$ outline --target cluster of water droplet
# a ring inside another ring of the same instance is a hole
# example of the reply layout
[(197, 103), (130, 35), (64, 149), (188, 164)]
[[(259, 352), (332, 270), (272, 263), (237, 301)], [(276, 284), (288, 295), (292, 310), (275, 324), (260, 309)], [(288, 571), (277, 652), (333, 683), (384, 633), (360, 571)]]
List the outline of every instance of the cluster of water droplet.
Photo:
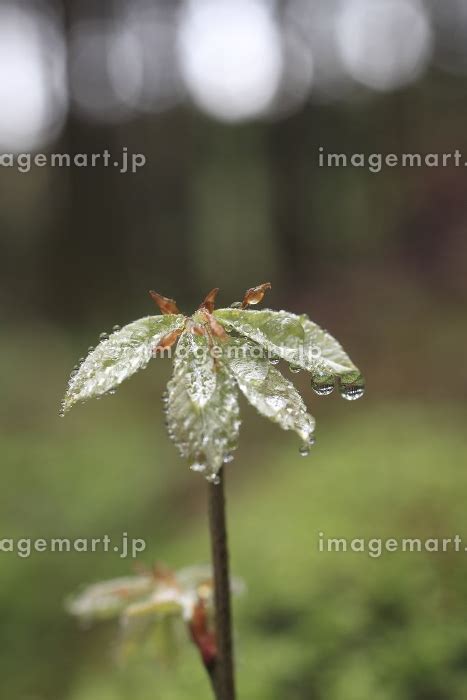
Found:
[(241, 335), (254, 341), (271, 355), (293, 362), (298, 350), (304, 343), (305, 333), (298, 316), (282, 311), (240, 309), (235, 305), (230, 309), (220, 310), (215, 313), (217, 317), (229, 330), (233, 330)]
[(273, 364), (277, 364), (280, 358), (287, 360), (292, 374), (304, 369), (312, 373), (312, 389), (320, 396), (330, 395), (338, 382), (340, 395), (347, 400), (355, 400), (364, 395), (364, 380), (340, 344), (333, 336), (313, 322), (305, 315), (298, 316), (285, 312), (238, 310), (236, 303), (232, 310), (219, 310), (218, 317), (227, 327), (254, 341), (269, 353), (269, 361)]
[[(185, 372), (185, 381), (188, 394), (192, 402), (197, 406), (201, 408), (206, 405), (213, 395), (216, 388), (216, 375), (213, 358), (209, 352), (205, 352), (207, 344), (206, 338), (202, 336), (196, 336), (192, 334), (187, 334), (186, 338), (186, 342), (192, 346), (191, 349), (190, 361)], [(195, 354), (201, 349), (200, 355)]]
[[(96, 348), (89, 346), (87, 358), (82, 358), (71, 372), (65, 397), (60, 409), (60, 416), (64, 415), (65, 411), (78, 401), (84, 401), (92, 397), (100, 398), (105, 395), (114, 393), (116, 387), (124, 380), (140, 369), (145, 368), (152, 356), (152, 349), (167, 332), (173, 330), (173, 321), (165, 317), (152, 317), (143, 318), (129, 324), (122, 329), (117, 325), (113, 327), (111, 333), (102, 332), (99, 337), (99, 343)], [(177, 320), (177, 325), (181, 324), (182, 320)]]
[[(72, 390), (74, 380), (78, 373), (81, 367), (85, 360), (85, 357), (81, 357), (71, 371), (69, 377), (67, 384), (67, 393)], [(66, 412), (67, 403), (65, 398), (60, 403), (59, 417), (63, 418)]]
[[(206, 336), (200, 336), (184, 331), (178, 343), (186, 351), (176, 355), (173, 375), (162, 398), (167, 430), (182, 456), (190, 460), (191, 470), (203, 474), (210, 483), (219, 484), (219, 468), (233, 460), (233, 453), (237, 446), (240, 423), (237, 391), (239, 387), (249, 401), (261, 413), (287, 430), (294, 430), (303, 440), (298, 452), (306, 457), (315, 441), (314, 432), (315, 422), (292, 383), (273, 367), (282, 359), (288, 361), (290, 372), (296, 373), (304, 369), (312, 373), (311, 385), (315, 393), (321, 396), (331, 394), (337, 382), (342, 398), (354, 400), (363, 396), (365, 388), (363, 378), (334, 338), (304, 316), (300, 317), (284, 312), (264, 312), (240, 310), (242, 302), (234, 302), (231, 311), (221, 310), (219, 317), (229, 330), (244, 337), (230, 339), (229, 348), (236, 347), (248, 350), (241, 359), (227, 356), (213, 360)], [(167, 333), (167, 318), (162, 322), (160, 317), (147, 317), (124, 327), (114, 326), (111, 333), (101, 332), (97, 348), (89, 347), (87, 358), (81, 358), (70, 374), (67, 393), (61, 405), (60, 416), (76, 401), (115, 393), (115, 386), (149, 362), (154, 345)], [(207, 351), (198, 354), (199, 349)]]
[(236, 386), (222, 359), (218, 359), (215, 365), (210, 354), (195, 352), (203, 343), (208, 344), (205, 336), (194, 336), (190, 334), (182, 335), (179, 342), (183, 351), (175, 357), (173, 375), (163, 396), (163, 405), (166, 416), (166, 425), (169, 436), (174, 442), (182, 456), (190, 461), (190, 468), (194, 471), (203, 474), (210, 483), (218, 483), (218, 472), (222, 465), (231, 461), (236, 448), (240, 425), (238, 399)]
[[(304, 442), (308, 442), (314, 430), (315, 422), (312, 416), (307, 412), (306, 407), (300, 395), (291, 382), (281, 375), (266, 358), (256, 357), (251, 353), (243, 353), (243, 358), (229, 357), (229, 366), (241, 390), (248, 400), (261, 414), (280, 425), (283, 429), (296, 431)], [(235, 341), (236, 345), (242, 344), (248, 347), (252, 345), (252, 341), (240, 339)]]

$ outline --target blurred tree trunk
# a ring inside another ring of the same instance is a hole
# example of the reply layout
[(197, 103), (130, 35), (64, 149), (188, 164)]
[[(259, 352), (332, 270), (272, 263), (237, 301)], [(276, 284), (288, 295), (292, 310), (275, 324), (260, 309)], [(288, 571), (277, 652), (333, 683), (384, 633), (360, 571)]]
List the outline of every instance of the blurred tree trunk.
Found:
[[(46, 284), (45, 301), (47, 315), (59, 321), (80, 321), (90, 314), (94, 308), (104, 306), (111, 301), (116, 306), (123, 300), (126, 282), (125, 249), (125, 200), (120, 193), (120, 182), (123, 177), (115, 167), (76, 167), (72, 166), (55, 170), (52, 178), (58, 181), (56, 204), (58, 211), (55, 228), (46, 234), (43, 248)], [(121, 149), (116, 128), (105, 124), (89, 125), (69, 112), (62, 138), (51, 148), (54, 152), (74, 154), (100, 153), (107, 148), (112, 156), (111, 161), (120, 157)], [(73, 24), (82, 8), (73, 0), (62, 0), (62, 6), (68, 46)], [(101, 6), (98, 2), (93, 10), (92, 19), (102, 18), (104, 11), (112, 13), (112, 2)], [(70, 66), (68, 66), (69, 86), (70, 82)]]
[[(56, 225), (44, 237), (42, 260), (45, 273), (44, 303), (46, 315), (60, 322), (78, 323), (118, 312), (116, 322), (124, 322), (127, 314), (133, 313), (132, 304), (144, 309), (148, 287), (160, 287), (166, 294), (188, 296), (192, 293), (193, 279), (189, 272), (189, 254), (191, 185), (190, 116), (150, 115), (126, 126), (89, 123), (70, 113), (61, 139), (51, 150), (62, 153), (101, 153), (106, 149), (111, 153), (110, 166), (57, 168), (52, 176), (56, 186), (52, 201), (57, 208)], [(114, 3), (81, 3), (76, 0), (61, 0), (68, 44), (73, 26), (77, 19), (111, 20), (116, 11)], [(121, 173), (112, 164), (114, 160), (120, 160), (123, 146), (128, 146), (128, 152), (144, 153), (148, 163), (136, 173)], [(179, 289), (168, 288), (174, 276), (179, 278)], [(68, 64), (69, 85), (71, 81), (71, 70)], [(180, 125), (180, 118), (188, 123)]]
[(283, 120), (275, 122), (269, 126), (268, 146), (271, 177), (271, 193), (272, 219), (274, 223), (274, 233), (281, 261), (280, 273), (282, 284), (286, 286), (292, 294), (306, 281), (308, 287), (312, 286), (310, 275), (310, 268), (312, 261), (313, 240), (312, 223), (312, 163), (314, 156), (314, 148), (310, 137), (312, 121), (311, 109), (307, 107), (298, 113)]

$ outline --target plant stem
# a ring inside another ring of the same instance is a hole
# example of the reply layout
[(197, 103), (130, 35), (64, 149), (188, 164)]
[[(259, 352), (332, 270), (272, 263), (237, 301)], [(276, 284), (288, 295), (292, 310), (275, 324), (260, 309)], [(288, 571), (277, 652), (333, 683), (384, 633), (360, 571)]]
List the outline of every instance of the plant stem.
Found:
[(214, 577), (215, 597), (215, 615), (217, 650), (218, 654), (213, 671), (213, 685), (217, 700), (235, 700), (235, 688), (233, 655), (230, 590), (229, 561), (225, 505), (224, 482), (224, 472), (222, 468), (219, 472), (220, 483), (216, 484), (209, 484), (209, 520)]

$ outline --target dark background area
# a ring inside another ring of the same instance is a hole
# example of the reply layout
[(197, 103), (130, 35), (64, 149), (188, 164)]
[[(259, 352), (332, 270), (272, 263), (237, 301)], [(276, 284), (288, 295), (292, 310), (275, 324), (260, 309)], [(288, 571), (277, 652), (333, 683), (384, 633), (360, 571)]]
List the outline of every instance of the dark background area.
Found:
[[(446, 537), (466, 533), (466, 305), (467, 14), (463, 1), (376, 0), (260, 2), (68, 2), (0, 4), (0, 153), (109, 153), (119, 159), (123, 148), (146, 156), (146, 166), (122, 175), (116, 168), (0, 167), (0, 245), (2, 444), (0, 538), (120, 536), (123, 531), (147, 540), (146, 565), (160, 559), (176, 567), (208, 560), (204, 483), (181, 462), (165, 434), (159, 398), (171, 370), (162, 359), (119, 390), (117, 396), (76, 409), (63, 421), (57, 413), (70, 369), (102, 331), (153, 312), (149, 288), (174, 298), (189, 313), (212, 287), (219, 286), (221, 306), (241, 298), (245, 288), (270, 280), (266, 305), (306, 314), (336, 335), (367, 377), (367, 396), (355, 404), (316, 397), (300, 374), (296, 381), (318, 422), (318, 443), (307, 461), (299, 457), (295, 443), (245, 407), (240, 451), (228, 472), (233, 566), (248, 585), (248, 594), (236, 602), (239, 697), (260, 700), (460, 700), (467, 696), (466, 566), (464, 554), (391, 554), (374, 560), (364, 554), (318, 554), (317, 531), (336, 537)], [(0, 551), (0, 669), (5, 696), (21, 700), (206, 699), (208, 690), (194, 650), (185, 643), (176, 662), (133, 657), (124, 665), (114, 664), (116, 629), (109, 624), (83, 631), (64, 612), (64, 598), (83, 583), (131, 573), (132, 563), (110, 554), (33, 554), (28, 559)], [(377, 174), (364, 167), (319, 167), (319, 146), (332, 153), (465, 153), (461, 167), (385, 167)]]

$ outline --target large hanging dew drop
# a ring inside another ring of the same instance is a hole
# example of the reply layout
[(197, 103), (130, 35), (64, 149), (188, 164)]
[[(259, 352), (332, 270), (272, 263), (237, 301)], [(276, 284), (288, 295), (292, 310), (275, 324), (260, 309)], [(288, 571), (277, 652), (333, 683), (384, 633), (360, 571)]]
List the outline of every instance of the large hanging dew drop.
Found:
[(316, 440), (313, 433), (309, 435), (309, 437), (302, 444), (299, 449), (299, 454), (304, 457), (305, 457), (309, 456), (311, 449), (311, 447), (315, 444)]
[(335, 385), (333, 376), (330, 374), (322, 372), (323, 373), (318, 373), (313, 376), (311, 383), (312, 388), (315, 393), (320, 396), (325, 396), (331, 394), (334, 389)]
[(356, 400), (362, 397), (365, 392), (365, 383), (362, 375), (358, 374), (346, 375), (340, 378), (339, 390), (342, 397), (343, 398), (350, 401)]

